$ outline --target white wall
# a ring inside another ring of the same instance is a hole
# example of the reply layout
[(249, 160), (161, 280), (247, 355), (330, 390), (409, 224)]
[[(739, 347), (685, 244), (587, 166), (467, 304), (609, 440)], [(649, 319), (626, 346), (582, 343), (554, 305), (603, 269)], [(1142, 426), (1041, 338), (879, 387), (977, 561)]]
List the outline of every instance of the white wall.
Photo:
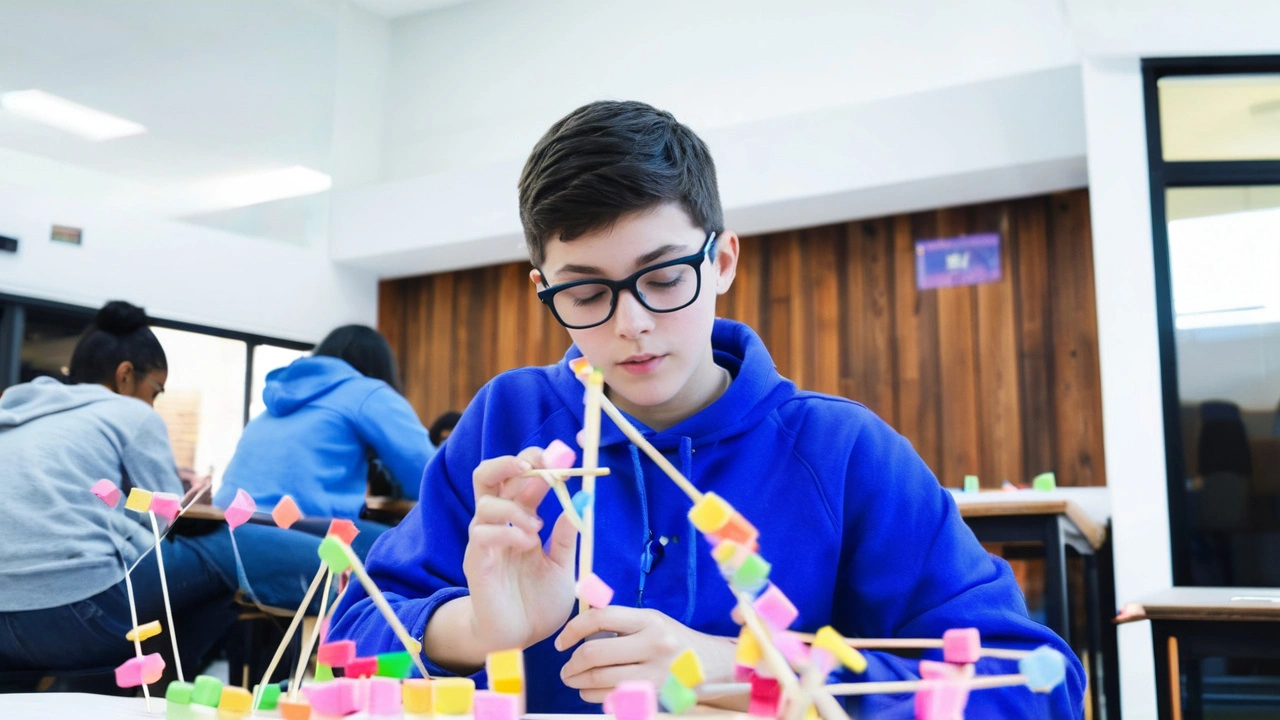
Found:
[[(329, 260), (323, 247), (307, 248), (115, 211), (25, 189), (0, 185), (0, 234), (21, 239), (18, 254), (0, 253), (0, 291), (95, 307), (110, 299), (125, 299), (143, 306), (154, 316), (298, 341), (316, 342), (337, 325), (351, 322), (376, 323), (376, 277), (367, 271), (337, 266)], [(75, 246), (49, 241), (52, 223), (83, 228), (83, 245)]]

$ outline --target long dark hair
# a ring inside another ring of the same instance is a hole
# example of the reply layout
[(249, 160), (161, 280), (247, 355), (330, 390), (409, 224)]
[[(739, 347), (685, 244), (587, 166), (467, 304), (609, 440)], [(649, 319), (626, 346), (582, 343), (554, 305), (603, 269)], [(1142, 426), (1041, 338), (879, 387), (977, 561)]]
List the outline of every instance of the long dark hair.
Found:
[(363, 375), (386, 382), (399, 393), (403, 394), (403, 386), (394, 355), (387, 340), (374, 329), (367, 326), (353, 324), (340, 327), (332, 331), (316, 348), (313, 355), (335, 357), (345, 361)]
[(73, 352), (69, 367), (70, 383), (97, 383), (114, 385), (117, 367), (124, 362), (131, 362), (139, 376), (154, 370), (167, 370), (167, 359), (162, 346), (149, 327), (146, 313), (142, 308), (123, 301), (111, 301), (99, 310), (92, 323), (79, 340)]

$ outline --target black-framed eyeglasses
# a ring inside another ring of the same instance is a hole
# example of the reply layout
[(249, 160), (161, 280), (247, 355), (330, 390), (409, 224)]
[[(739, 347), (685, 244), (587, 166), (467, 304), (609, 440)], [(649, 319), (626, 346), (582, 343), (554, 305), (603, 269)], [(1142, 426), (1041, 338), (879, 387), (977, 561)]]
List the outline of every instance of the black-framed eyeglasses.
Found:
[[(585, 279), (547, 287), (537, 293), (538, 299), (548, 306), (558, 322), (568, 329), (586, 329), (608, 322), (616, 310), (619, 294), (624, 290), (629, 290), (642, 306), (653, 313), (668, 313), (678, 311), (692, 304), (700, 294), (702, 264), (713, 252), (717, 232), (711, 232), (698, 253), (646, 267), (619, 281), (600, 278)], [(545, 285), (545, 274), (539, 269)]]

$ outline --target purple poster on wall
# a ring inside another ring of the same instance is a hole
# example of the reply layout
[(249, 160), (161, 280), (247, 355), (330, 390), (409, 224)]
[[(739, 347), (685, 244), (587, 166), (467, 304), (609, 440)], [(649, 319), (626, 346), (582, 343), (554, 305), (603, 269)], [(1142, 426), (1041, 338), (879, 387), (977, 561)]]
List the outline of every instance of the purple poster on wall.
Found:
[(1000, 237), (998, 233), (987, 233), (951, 238), (915, 241), (917, 289), (921, 290), (981, 284), (999, 281), (1002, 276), (1000, 246)]

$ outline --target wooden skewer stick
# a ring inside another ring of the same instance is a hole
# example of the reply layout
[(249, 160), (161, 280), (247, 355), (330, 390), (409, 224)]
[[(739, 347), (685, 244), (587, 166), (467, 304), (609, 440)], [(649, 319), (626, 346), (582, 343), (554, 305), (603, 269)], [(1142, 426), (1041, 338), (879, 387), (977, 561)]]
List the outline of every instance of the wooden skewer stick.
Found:
[[(883, 638), (846, 638), (846, 643), (851, 647), (857, 649), (940, 649), (944, 647), (943, 639)], [(998, 659), (1018, 660), (1030, 655), (1031, 651), (1026, 650), (995, 648), (984, 648), (980, 649), (980, 656)], [(797, 638), (806, 643), (812, 644), (815, 635), (807, 633), (794, 633)]]
[(258, 686), (258, 690), (254, 698), (252, 713), (256, 713), (269, 678), (275, 670), (283, 655), (285, 649), (291, 643), (293, 636), (301, 622), (306, 610), (319, 587), (328, 570), (327, 565), (322, 562), (306, 593), (285, 634)]
[[(600, 435), (601, 408), (605, 400), (603, 389), (603, 374), (594, 370), (585, 380), (586, 388), (585, 410), (584, 415), (582, 469), (592, 471), (597, 470)], [(589, 495), (583, 512), (581, 533), (579, 578), (586, 578), (593, 572), (594, 554), (594, 532), (595, 478), (592, 474), (583, 477), (583, 490)], [(585, 612), (589, 606), (585, 597), (579, 597), (579, 614)]]
[(611, 469), (606, 467), (593, 469), (579, 468), (551, 469), (536, 468), (525, 474), (517, 477), (526, 478), (538, 477), (550, 483), (561, 481), (569, 477), (596, 477), (610, 475)]
[(551, 482), (551, 486), (557, 498), (562, 506), (563, 513), (569, 516), (570, 521), (581, 534), (585, 535), (585, 526), (583, 521), (578, 514), (566, 487), (562, 482)]
[(601, 408), (628, 438), (633, 443), (644, 452), (658, 467), (664, 471), (677, 486), (695, 503), (699, 502), (702, 498), (702, 493), (654, 447), (643, 436), (622, 414), (607, 397), (601, 397)]
[(332, 571), (327, 573), (322, 596), (321, 605), (317, 621), (310, 637), (304, 646), (294, 676), (289, 685), (289, 696), (291, 701), (296, 701), (301, 685), (302, 677), (314, 648), (318, 640), (327, 610), (329, 594), (333, 577)]
[(790, 666), (772, 641), (771, 637), (764, 624), (757, 614), (750, 598), (746, 593), (735, 592), (739, 609), (747, 626), (755, 636), (761, 649), (763, 657), (786, 694), (794, 696), (801, 692), (798, 679)]
[(155, 541), (155, 548), (165, 610), (168, 623), (168, 630), (173, 650), (177, 676), (179, 682), (185, 682), (181, 659), (176, 638), (176, 628), (174, 623), (161, 547), (161, 538), (155, 513), (152, 511), (148, 511)]
[[(196, 504), (201, 497), (209, 490), (209, 486), (204, 486), (192, 499), (186, 506), (181, 508), (173, 523), (170, 523), (166, 530), (160, 537), (161, 541), (166, 538), (176, 524), (177, 518), (181, 518), (186, 511)], [(135, 561), (132, 565), (128, 567), (126, 573), (130, 574), (143, 560), (150, 553), (153, 548), (147, 548)], [(158, 548), (159, 543), (155, 544)]]
[[(143, 655), (141, 648), (140, 634), (136, 630), (139, 626), (135, 598), (129, 573), (125, 572), (125, 580), (129, 603), (133, 629), (135, 627), (134, 638), (136, 657), (140, 659)], [(151, 713), (150, 696), (148, 686), (144, 676), (142, 686), (147, 712)]]
[(354, 572), (369, 596), (393, 630), (404, 647), (410, 654), (417, 668), (425, 679), (432, 678), (421, 659), (422, 644), (413, 639), (394, 612), (383, 594), (368, 575), (362, 563), (349, 546), (344, 543), (339, 543), (347, 557)]
[[(918, 680), (914, 681), (896, 681), (834, 684), (826, 686), (826, 691), (831, 695), (848, 696), (878, 694), (893, 694), (917, 692), (927, 683), (932, 681)], [(994, 676), (976, 677), (963, 680), (971, 690), (1027, 685), (1026, 675), (1016, 674)]]

